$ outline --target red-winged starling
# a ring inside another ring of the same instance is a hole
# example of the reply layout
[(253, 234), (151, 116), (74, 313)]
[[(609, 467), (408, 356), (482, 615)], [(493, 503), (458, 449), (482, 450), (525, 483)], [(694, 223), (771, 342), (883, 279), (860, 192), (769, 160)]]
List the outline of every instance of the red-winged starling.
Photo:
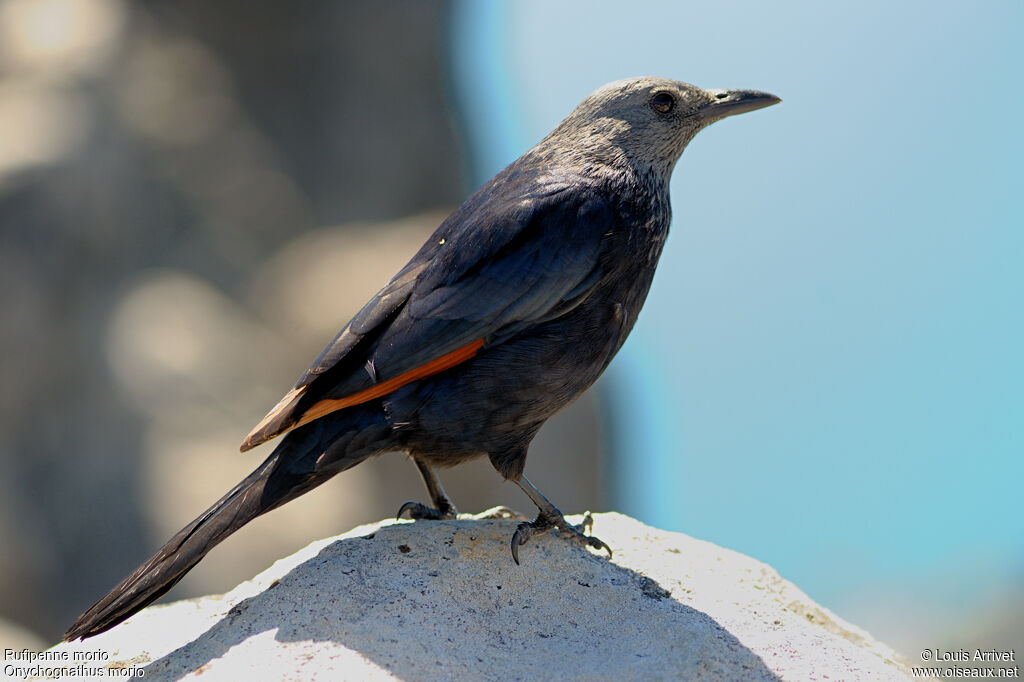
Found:
[(500, 474), (520, 486), (540, 510), (535, 522), (520, 524), (512, 539), (513, 558), (532, 535), (555, 528), (579, 543), (611, 551), (584, 526), (574, 527), (523, 475), (529, 444), (544, 422), (573, 401), (600, 376), (629, 334), (648, 292), (670, 224), (669, 180), (675, 163), (694, 134), (716, 120), (780, 102), (774, 95), (748, 90), (704, 90), (685, 83), (659, 78), (639, 78), (610, 83), (591, 94), (549, 135), (478, 190), (441, 224), (405, 267), (368, 302), (321, 353), (294, 386), (242, 442), (243, 451), (282, 435), (280, 443), (258, 468), (180, 532), (76, 621), (64, 639), (86, 638), (112, 628), (164, 594), (216, 545), (254, 518), (293, 499), (368, 458), (389, 451), (407, 452), (422, 473), (433, 506), (409, 501), (399, 511), (417, 519), (453, 518), (456, 512), (434, 471), (486, 455)]

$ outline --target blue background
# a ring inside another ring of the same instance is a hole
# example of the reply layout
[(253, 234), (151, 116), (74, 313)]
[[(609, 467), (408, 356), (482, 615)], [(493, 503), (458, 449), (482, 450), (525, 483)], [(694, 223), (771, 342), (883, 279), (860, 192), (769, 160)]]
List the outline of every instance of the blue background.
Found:
[(748, 553), (771, 564), (821, 602), (899, 642), (901, 629), (927, 629), (927, 619), (961, 617), (1019, 587), (1024, 570), (1024, 515), (1020, 506), (1024, 447), (1024, 277), (1022, 88), (1024, 5), (1018, 2), (950, 3), (771, 3), (532, 2), (505, 3), (457, 3), (452, 36), (456, 89), (468, 119), (480, 183), (536, 142), (587, 94), (607, 81), (641, 75), (667, 76), (710, 88), (755, 88), (779, 94), (783, 104), (716, 124), (700, 134), (683, 155), (672, 180), (674, 226), (647, 304), (634, 333), (601, 384), (611, 401), (609, 430), (614, 440), (611, 491), (620, 511)]

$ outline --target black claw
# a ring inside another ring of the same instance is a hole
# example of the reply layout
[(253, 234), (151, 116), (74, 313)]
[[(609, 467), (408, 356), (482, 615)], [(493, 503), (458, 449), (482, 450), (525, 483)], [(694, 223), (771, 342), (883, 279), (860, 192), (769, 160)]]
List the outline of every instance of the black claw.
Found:
[(519, 546), (524, 545), (530, 535), (527, 533), (523, 533), (523, 526), (527, 526), (530, 524), (520, 524), (512, 537), (511, 544), (511, 551), (515, 565), (520, 565), (518, 553)]
[(415, 507), (420, 505), (420, 503), (412, 501), (407, 501), (402, 504), (398, 511), (396, 515), (396, 520), (400, 520), (405, 512), (408, 511), (410, 512), (410, 518), (413, 518), (413, 511), (412, 511)]
[(548, 530), (556, 525), (547, 517), (541, 514), (534, 522), (524, 522), (519, 524), (516, 531), (513, 536), (511, 545), (514, 562), (518, 565), (520, 564), (518, 553), (519, 547), (525, 544), (533, 536)]
[(400, 520), (405, 512), (409, 512), (409, 518), (415, 520), (438, 520), (451, 519), (457, 517), (454, 508), (443, 510), (436, 509), (415, 501), (406, 501), (400, 508), (395, 518)]

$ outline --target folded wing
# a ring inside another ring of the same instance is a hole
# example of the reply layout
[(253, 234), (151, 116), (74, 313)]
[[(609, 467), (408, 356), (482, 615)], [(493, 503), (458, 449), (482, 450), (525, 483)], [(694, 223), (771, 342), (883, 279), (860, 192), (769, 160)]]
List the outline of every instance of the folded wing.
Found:
[(614, 226), (614, 210), (601, 196), (570, 177), (517, 191), (513, 167), (482, 188), (441, 225), (410, 262), (365, 306), (320, 354), (291, 390), (249, 434), (240, 448), (244, 451), (323, 415), (386, 395), (411, 382), (451, 368), (535, 324), (563, 315), (585, 299), (601, 277), (600, 256), (603, 238)]

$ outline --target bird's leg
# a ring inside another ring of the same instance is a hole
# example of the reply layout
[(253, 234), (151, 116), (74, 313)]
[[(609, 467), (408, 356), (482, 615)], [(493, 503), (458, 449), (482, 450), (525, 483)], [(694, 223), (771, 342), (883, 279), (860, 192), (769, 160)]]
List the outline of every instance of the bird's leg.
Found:
[(406, 501), (399, 510), (395, 518), (402, 518), (403, 514), (408, 512), (411, 519), (418, 520), (432, 520), (453, 519), (457, 517), (458, 511), (445, 492), (434, 470), (418, 458), (413, 459), (422, 476), (430, 497), (433, 507), (429, 507), (419, 502), (413, 501)]
[(598, 538), (588, 535), (593, 525), (593, 518), (587, 511), (582, 522), (579, 526), (570, 525), (564, 518), (563, 514), (524, 476), (520, 476), (515, 482), (530, 498), (537, 506), (539, 510), (537, 518), (532, 522), (524, 522), (520, 524), (512, 538), (511, 547), (514, 562), (519, 565), (518, 549), (533, 536), (555, 528), (570, 539), (595, 549), (607, 551), (610, 559), (612, 552), (611, 548)]

